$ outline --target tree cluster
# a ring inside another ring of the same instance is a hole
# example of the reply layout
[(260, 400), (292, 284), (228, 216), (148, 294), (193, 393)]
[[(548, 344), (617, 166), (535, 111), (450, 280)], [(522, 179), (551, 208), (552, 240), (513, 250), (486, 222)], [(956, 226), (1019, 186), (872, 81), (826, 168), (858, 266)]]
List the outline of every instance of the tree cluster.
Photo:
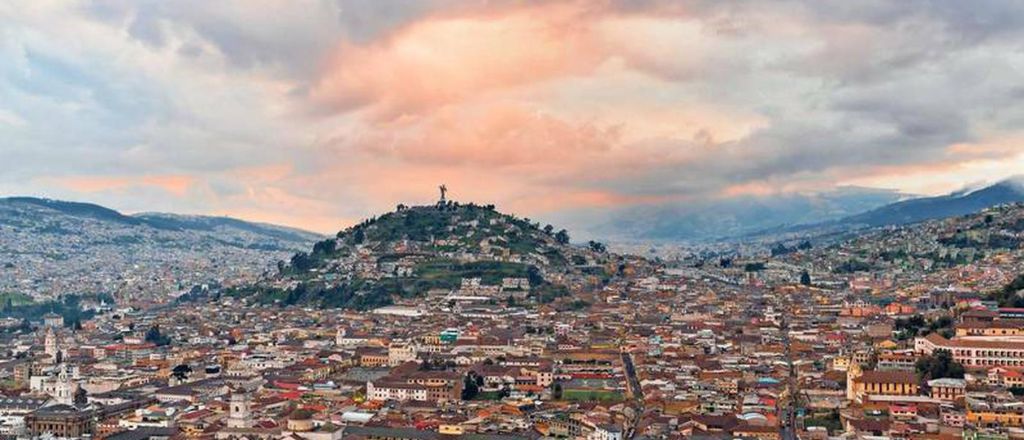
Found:
[(918, 374), (922, 380), (928, 380), (942, 378), (963, 378), (965, 371), (964, 367), (955, 361), (951, 353), (947, 350), (936, 350), (931, 356), (925, 356), (918, 360), (915, 366)]

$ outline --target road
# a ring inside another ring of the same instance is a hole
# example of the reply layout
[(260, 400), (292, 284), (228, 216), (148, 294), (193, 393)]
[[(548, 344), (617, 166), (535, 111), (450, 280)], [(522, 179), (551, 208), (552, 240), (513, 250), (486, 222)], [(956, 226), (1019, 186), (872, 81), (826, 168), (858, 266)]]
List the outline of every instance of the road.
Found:
[(636, 404), (636, 415), (627, 426), (624, 438), (631, 439), (635, 435), (637, 426), (644, 411), (644, 401), (642, 388), (638, 380), (634, 364), (630, 353), (623, 351), (621, 356), (626, 376), (628, 389)]
[[(787, 390), (787, 397), (788, 401), (785, 407), (784, 413), (780, 415), (785, 422), (781, 424), (781, 428), (780, 433), (782, 440), (796, 440), (796, 410), (798, 403), (798, 398), (799, 392), (797, 378), (797, 373), (793, 359), (789, 334), (788, 318), (784, 315), (780, 326), (781, 330), (785, 356), (788, 367)], [(789, 310), (784, 305), (781, 311)]]

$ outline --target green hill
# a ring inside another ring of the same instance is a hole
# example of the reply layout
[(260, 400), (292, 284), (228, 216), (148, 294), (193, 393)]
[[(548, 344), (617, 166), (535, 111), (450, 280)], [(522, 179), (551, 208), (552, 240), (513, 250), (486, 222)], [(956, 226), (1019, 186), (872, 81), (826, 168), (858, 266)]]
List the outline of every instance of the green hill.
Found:
[(340, 232), (333, 238), (316, 243), (311, 251), (296, 254), (288, 261), (279, 262), (277, 275), (256, 285), (234, 290), (228, 294), (248, 297), (258, 302), (285, 305), (298, 304), (328, 307), (367, 309), (390, 304), (397, 300), (417, 297), (430, 293), (460, 292), (465, 294), (481, 292), (498, 299), (531, 303), (546, 303), (568, 295), (572, 289), (606, 284), (626, 268), (625, 258), (607, 252), (602, 244), (591, 242), (584, 246), (569, 245), (569, 232), (497, 212), (493, 206), (449, 202), (444, 204), (410, 207), (400, 205), (395, 211), (368, 220)]

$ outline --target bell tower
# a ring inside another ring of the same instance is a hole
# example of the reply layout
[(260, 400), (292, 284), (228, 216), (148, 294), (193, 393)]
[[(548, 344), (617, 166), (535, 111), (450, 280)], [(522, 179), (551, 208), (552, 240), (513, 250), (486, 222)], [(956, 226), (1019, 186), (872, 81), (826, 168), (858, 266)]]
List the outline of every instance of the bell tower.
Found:
[(230, 428), (251, 428), (253, 424), (250, 405), (251, 405), (250, 399), (248, 394), (243, 392), (233, 392), (230, 399), (229, 415), (227, 425)]
[(57, 337), (52, 327), (48, 327), (45, 334), (44, 345), (45, 354), (48, 356), (51, 363), (56, 363), (59, 351), (59, 346)]

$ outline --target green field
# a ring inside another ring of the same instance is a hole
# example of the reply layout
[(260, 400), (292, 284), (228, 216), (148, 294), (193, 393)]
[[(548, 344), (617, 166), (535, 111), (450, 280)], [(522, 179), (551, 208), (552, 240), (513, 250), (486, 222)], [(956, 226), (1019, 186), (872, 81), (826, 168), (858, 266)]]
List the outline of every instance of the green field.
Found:
[(620, 401), (624, 398), (622, 394), (616, 391), (594, 390), (564, 390), (562, 396), (563, 400), (584, 401)]
[(0, 293), (0, 306), (6, 304), (9, 300), (12, 306), (17, 306), (30, 304), (34, 302), (32, 298), (27, 295), (21, 293), (9, 292)]
[(480, 391), (474, 399), (474, 400), (478, 400), (497, 401), (501, 400), (500, 392), (496, 391)]

